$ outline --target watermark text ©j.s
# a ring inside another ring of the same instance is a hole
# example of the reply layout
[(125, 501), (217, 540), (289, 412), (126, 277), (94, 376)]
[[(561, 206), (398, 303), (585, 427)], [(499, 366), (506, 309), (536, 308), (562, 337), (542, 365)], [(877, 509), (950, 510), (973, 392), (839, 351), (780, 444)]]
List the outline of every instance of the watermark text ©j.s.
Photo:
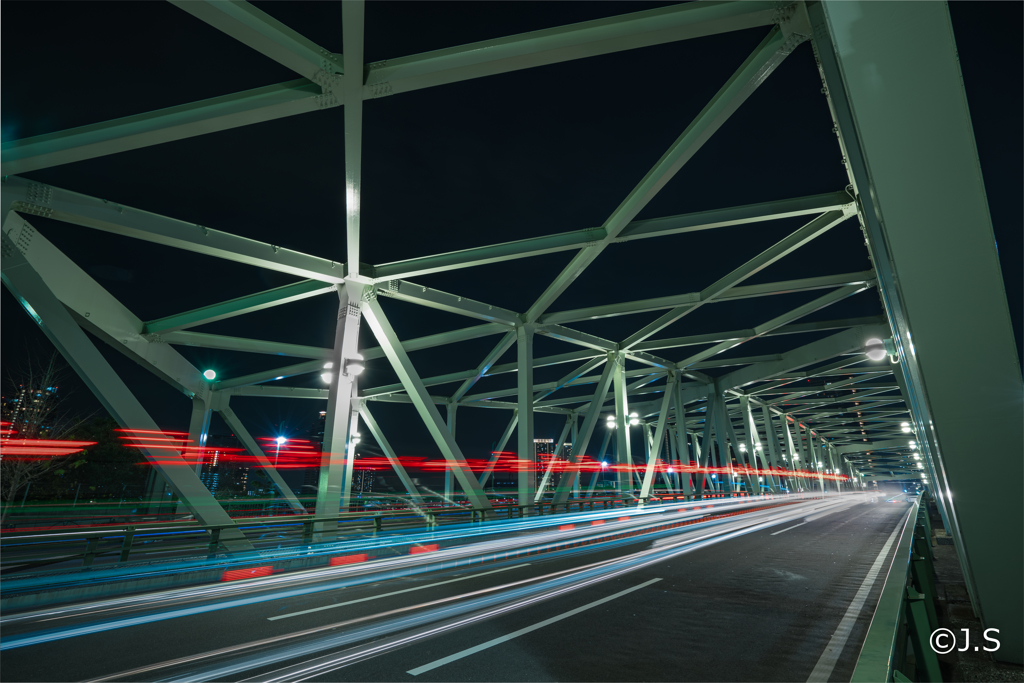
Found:
[[(947, 654), (955, 649), (959, 652), (963, 652), (973, 648), (974, 652), (981, 649), (987, 652), (994, 652), (1000, 648), (1000, 641), (990, 634), (999, 635), (999, 629), (995, 628), (986, 629), (982, 635), (985, 642), (980, 646), (972, 643), (970, 630), (966, 628), (959, 629), (963, 632), (963, 647), (957, 648), (957, 636), (951, 629), (939, 628), (931, 634), (929, 643), (934, 652), (938, 654)], [(990, 643), (993, 647), (987, 647)]]

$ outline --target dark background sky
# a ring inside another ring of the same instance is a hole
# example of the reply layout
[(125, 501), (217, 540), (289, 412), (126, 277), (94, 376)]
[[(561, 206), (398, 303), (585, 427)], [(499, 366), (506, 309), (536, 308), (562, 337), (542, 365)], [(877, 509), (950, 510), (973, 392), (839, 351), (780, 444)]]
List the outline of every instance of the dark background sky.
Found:
[[(766, 34), (761, 28), (498, 75), (365, 102), (362, 259), (377, 263), (600, 225)], [(294, 74), (169, 4), (153, 2), (8, 2), (2, 3), (2, 140), (18, 139), (294, 79)], [(25, 174), (34, 180), (339, 261), (344, 259), (342, 110), (338, 108)], [(809, 43), (799, 47), (640, 215), (640, 219), (841, 190), (847, 183)], [(1023, 4), (1019, 2), (953, 2), (950, 8), (1018, 345), (1022, 337), (1022, 40)], [(289, 276), (39, 218), (32, 223), (144, 321), (292, 282)], [(552, 311), (699, 290), (801, 225), (800, 219), (626, 243), (606, 250), (552, 307)], [(366, 6), (366, 62), (660, 6), (642, 2), (370, 3)], [(525, 310), (572, 256), (565, 253), (416, 278), (416, 282), (519, 311)], [(332, 344), (336, 298), (323, 296), (205, 326), (198, 331), (321, 346)], [(867, 270), (870, 266), (857, 224), (852, 219), (743, 284)], [(809, 292), (706, 307), (661, 333), (670, 336), (731, 330), (757, 324), (815, 297)], [(189, 406), (183, 396), (101, 343), (101, 348), (164, 429), (187, 429)], [(322, 406), (320, 402), (235, 398), (232, 403), (254, 435), (302, 434)], [(257, 3), (259, 7), (329, 50), (342, 53), (340, 8), (336, 2)], [(50, 351), (50, 344), (5, 290), (2, 296), (2, 365), (12, 368), (30, 354)], [(374, 404), (377, 417), (401, 454), (432, 455), (437, 452), (410, 406)], [(474, 320), (388, 300), (383, 304), (402, 339), (473, 325)], [(491, 337), (413, 354), (422, 376), (472, 369), (498, 339)], [(510, 417), (506, 411), (461, 409), (458, 439), (468, 457), (484, 457)], [(199, 368), (216, 367), (222, 379), (297, 361), (178, 347)], [(574, 326), (621, 341), (658, 314), (638, 314)], [(807, 318), (820, 320), (881, 313), (877, 294), (871, 290)], [(816, 338), (805, 336), (762, 339), (733, 351), (738, 356), (780, 352)], [(364, 387), (396, 382), (386, 361), (377, 361), (363, 375)], [(564, 418), (541, 415), (537, 437), (556, 437)], [(538, 337), (536, 356), (575, 350), (559, 342)], [(538, 383), (562, 377), (570, 365), (538, 370)], [(99, 405), (79, 385), (75, 406), (85, 412)], [(514, 374), (481, 381), (480, 388), (512, 386)], [(322, 386), (314, 375), (287, 382), (297, 386)], [(663, 352), (674, 361), (690, 354), (691, 348)], [(362, 346), (376, 346), (364, 324)]]

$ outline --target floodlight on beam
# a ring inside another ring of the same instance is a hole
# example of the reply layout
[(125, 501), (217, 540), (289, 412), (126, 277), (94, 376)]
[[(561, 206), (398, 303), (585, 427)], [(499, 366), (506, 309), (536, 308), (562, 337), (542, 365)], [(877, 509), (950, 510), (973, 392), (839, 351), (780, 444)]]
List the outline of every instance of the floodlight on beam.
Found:
[(884, 340), (876, 338), (871, 338), (865, 344), (865, 354), (870, 360), (877, 361), (883, 360), (888, 355), (892, 363), (897, 363), (899, 359), (894, 342), (891, 338)]

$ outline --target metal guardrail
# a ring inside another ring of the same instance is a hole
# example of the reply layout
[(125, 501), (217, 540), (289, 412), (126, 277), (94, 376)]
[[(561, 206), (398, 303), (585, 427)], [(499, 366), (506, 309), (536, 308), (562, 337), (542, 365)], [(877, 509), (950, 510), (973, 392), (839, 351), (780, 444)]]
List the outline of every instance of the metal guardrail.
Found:
[[(525, 505), (495, 505), (490, 510), (457, 505), (442, 508), (408, 509), (369, 513), (352, 512), (326, 516), (306, 515), (242, 518), (229, 525), (202, 525), (195, 521), (174, 521), (115, 525), (96, 528), (7, 531), (0, 536), (0, 548), (8, 557), (17, 556), (17, 560), (4, 573), (40, 568), (81, 559), (83, 566), (92, 566), (98, 556), (117, 555), (117, 563), (123, 563), (144, 554), (158, 552), (163, 555), (172, 553), (205, 552), (212, 558), (219, 552), (230, 551), (220, 538), (225, 529), (238, 529), (244, 536), (248, 531), (250, 541), (260, 541), (255, 535), (288, 529), (295, 532), (296, 545), (312, 545), (315, 541), (318, 524), (338, 523), (338, 533), (398, 531), (424, 527), (432, 528), (444, 523), (476, 523), (503, 517), (510, 519), (641, 505), (643, 500), (632, 496), (616, 498), (577, 498), (557, 505), (546, 501)], [(173, 541), (160, 544), (139, 539), (156, 535), (173, 535)], [(685, 500), (684, 495), (652, 497), (648, 500)], [(410, 514), (420, 515), (420, 519), (410, 520)]]
[[(907, 517), (874, 614), (850, 683), (864, 683), (922, 681), (942, 681), (937, 655), (929, 645), (930, 635), (938, 626), (930, 524), (926, 508), (917, 497)], [(907, 656), (908, 642), (915, 656), (912, 663)]]

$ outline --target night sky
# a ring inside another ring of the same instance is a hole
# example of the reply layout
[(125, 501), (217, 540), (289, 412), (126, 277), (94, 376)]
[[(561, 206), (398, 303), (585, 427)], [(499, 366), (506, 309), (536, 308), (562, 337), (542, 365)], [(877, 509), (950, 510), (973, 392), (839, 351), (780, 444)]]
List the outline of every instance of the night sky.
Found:
[[(600, 225), (767, 33), (760, 28), (477, 79), (364, 102), (362, 260), (374, 264)], [(7, 2), (2, 4), (2, 140), (19, 139), (294, 79), (297, 75), (169, 4), (154, 2)], [(24, 174), (33, 180), (342, 262), (345, 258), (343, 200), (343, 109), (337, 108)], [(638, 217), (643, 219), (842, 190), (848, 184), (809, 42), (799, 47)], [(950, 8), (1018, 346), (1022, 338), (1022, 86), (1024, 4), (1017, 2), (953, 2)], [(143, 320), (157, 318), (293, 282), (291, 276), (35, 217), (31, 223)], [(558, 310), (698, 291), (807, 221), (796, 219), (630, 242), (607, 249), (552, 307)], [(375, 61), (654, 7), (664, 3), (515, 2), (369, 2), (366, 7), (365, 62)], [(414, 278), (417, 283), (523, 312), (576, 253), (569, 252)], [(319, 346), (332, 345), (337, 298), (326, 295), (192, 329), (205, 332)], [(852, 219), (742, 284), (869, 270), (870, 265), (857, 222)], [(811, 292), (706, 306), (659, 334), (666, 337), (733, 330), (758, 324), (822, 294)], [(163, 429), (187, 429), (189, 402), (173, 389), (100, 342), (99, 346)], [(304, 435), (323, 402), (236, 398), (231, 402), (254, 435)], [(341, 52), (341, 10), (335, 2), (254, 3), (329, 51)], [(1, 364), (10, 369), (31, 353), (49, 353), (49, 343), (4, 289)], [(374, 403), (374, 412), (400, 455), (434, 455), (438, 452), (410, 406)], [(402, 340), (479, 323), (471, 319), (387, 299), (382, 304)], [(412, 354), (423, 377), (473, 368), (499, 339), (490, 337)], [(511, 415), (505, 411), (462, 408), (457, 439), (468, 457), (485, 457)], [(299, 361), (287, 358), (176, 347), (199, 368), (214, 367), (222, 380)], [(571, 325), (618, 342), (661, 314), (651, 312)], [(807, 321), (880, 314), (878, 294), (873, 289), (810, 316)], [(739, 356), (782, 352), (831, 333), (760, 339), (728, 353)], [(386, 360), (378, 360), (360, 378), (365, 388), (397, 381)], [(538, 414), (536, 437), (555, 438), (565, 418)], [(578, 349), (538, 335), (536, 356)], [(86, 413), (99, 406), (78, 381), (75, 407)], [(572, 366), (561, 365), (537, 371), (537, 383), (561, 378)], [(514, 374), (479, 382), (480, 389), (514, 386)], [(316, 374), (284, 382), (296, 386), (323, 386)], [(673, 361), (695, 352), (691, 347), (658, 352)], [(365, 324), (360, 346), (377, 346)], [(431, 387), (431, 393), (450, 395), (458, 385)], [(214, 432), (227, 431), (215, 417)]]

